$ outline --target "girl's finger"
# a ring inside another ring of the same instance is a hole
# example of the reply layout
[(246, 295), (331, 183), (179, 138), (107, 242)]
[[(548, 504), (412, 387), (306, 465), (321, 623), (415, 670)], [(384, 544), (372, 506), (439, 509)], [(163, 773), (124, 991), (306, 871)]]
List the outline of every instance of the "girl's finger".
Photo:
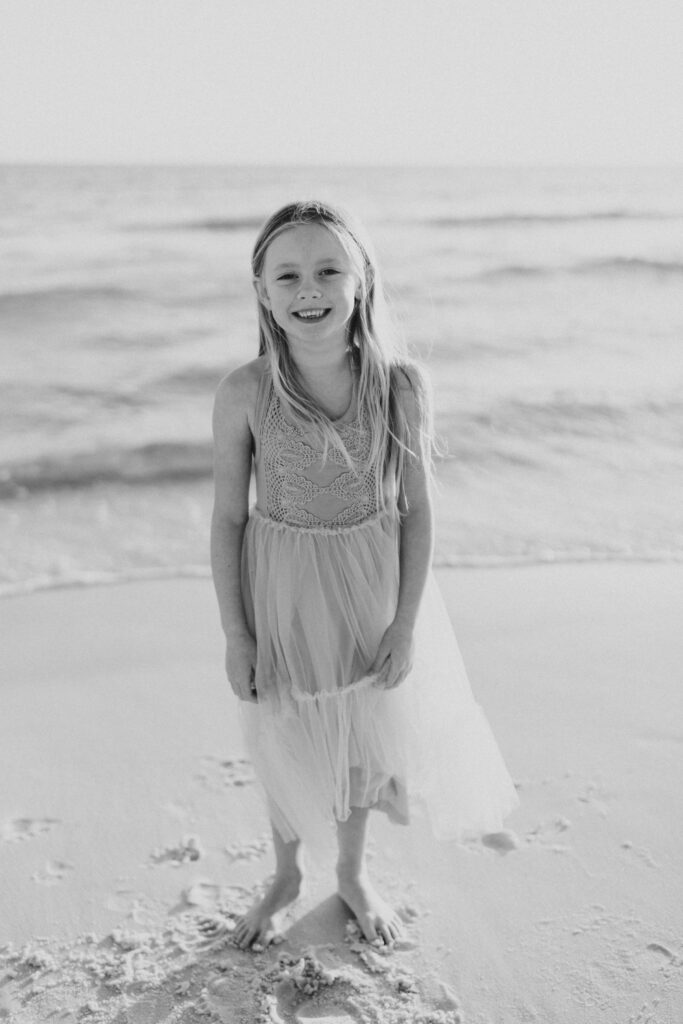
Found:
[(381, 671), (388, 657), (387, 653), (381, 645), (376, 656), (368, 670), (368, 674), (374, 674)]
[(399, 672), (393, 671), (390, 677), (387, 681), (387, 689), (393, 689), (398, 685), (401, 680), (401, 673)]
[(412, 670), (413, 666), (412, 659), (406, 665), (402, 671), (400, 678), (397, 682), (402, 683), (409, 676)]
[(388, 654), (378, 674), (377, 680), (379, 684), (386, 688), (389, 684), (388, 681), (390, 677), (392, 664), (391, 657)]
[(380, 646), (379, 650), (368, 671), (368, 674), (375, 674), (381, 672), (389, 656), (382, 646)]
[(388, 688), (394, 688), (401, 684), (405, 680), (409, 673), (412, 666), (409, 664), (405, 665), (396, 672), (392, 679), (388, 684)]

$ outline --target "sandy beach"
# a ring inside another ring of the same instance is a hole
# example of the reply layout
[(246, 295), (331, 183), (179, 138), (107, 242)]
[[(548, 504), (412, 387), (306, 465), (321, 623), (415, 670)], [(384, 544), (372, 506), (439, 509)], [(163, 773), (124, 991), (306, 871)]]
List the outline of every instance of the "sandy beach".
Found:
[(402, 829), (374, 817), (370, 861), (377, 886), (400, 907), (407, 934), (395, 950), (382, 953), (361, 942), (334, 891), (333, 870), (313, 869), (305, 894), (292, 911), (283, 943), (261, 952), (242, 953), (229, 943), (234, 917), (250, 903), (273, 864), (267, 819), (236, 725), (236, 703), (222, 672), (223, 646), (210, 579), (182, 579), (46, 592), (3, 600), (2, 710), (0, 721), (0, 1019), (16, 1024), (89, 1021), (95, 1024), (208, 1021), (421, 1024), (679, 1024), (683, 1017), (682, 726), (683, 566), (618, 563), (438, 571), (474, 689), (498, 740), (522, 801), (503, 834), (440, 846), (418, 824)]

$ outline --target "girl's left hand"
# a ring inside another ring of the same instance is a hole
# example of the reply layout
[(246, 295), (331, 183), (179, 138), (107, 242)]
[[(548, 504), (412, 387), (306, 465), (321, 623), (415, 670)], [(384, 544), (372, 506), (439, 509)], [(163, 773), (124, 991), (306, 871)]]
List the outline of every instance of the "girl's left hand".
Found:
[(393, 622), (386, 630), (380, 643), (377, 654), (368, 671), (368, 675), (377, 674), (376, 685), (382, 688), (388, 689), (396, 687), (406, 678), (413, 665), (414, 643), (412, 631)]

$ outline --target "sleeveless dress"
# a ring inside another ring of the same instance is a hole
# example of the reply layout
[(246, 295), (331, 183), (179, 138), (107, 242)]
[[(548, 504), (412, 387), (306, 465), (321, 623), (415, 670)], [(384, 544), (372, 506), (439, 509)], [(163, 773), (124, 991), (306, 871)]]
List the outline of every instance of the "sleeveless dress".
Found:
[(248, 752), (266, 794), (270, 818), (285, 842), (298, 838), (317, 846), (335, 819), (346, 820), (353, 806), (383, 810), (393, 822), (407, 824), (413, 810), (424, 810), (438, 839), (461, 839), (465, 833), (497, 831), (519, 801), (489, 726), (473, 697), (447, 611), (430, 571), (416, 626), (414, 666), (407, 678), (394, 689), (379, 688), (368, 672), (384, 632), (394, 617), (399, 589), (399, 519), (395, 505), (378, 511), (374, 475), (365, 467), (371, 441), (366, 417), (353, 406), (335, 425), (357, 470), (352, 472), (339, 449), (330, 447), (325, 460), (316, 432), (287, 418), (267, 368), (260, 379), (255, 416), (256, 501), (246, 525), (242, 554), (242, 591), (247, 621), (257, 643), (256, 682), (258, 703), (238, 702)]

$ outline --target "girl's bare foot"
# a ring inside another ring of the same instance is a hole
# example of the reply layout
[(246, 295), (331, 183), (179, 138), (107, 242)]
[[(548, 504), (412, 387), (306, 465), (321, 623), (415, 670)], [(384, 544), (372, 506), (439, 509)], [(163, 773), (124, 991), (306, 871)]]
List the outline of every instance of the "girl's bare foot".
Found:
[(242, 949), (247, 949), (253, 942), (265, 947), (270, 944), (280, 931), (281, 911), (290, 904), (300, 895), (302, 874), (298, 868), (293, 867), (277, 873), (263, 898), (257, 901), (244, 916), (238, 919), (233, 936), (235, 944)]
[(379, 940), (389, 945), (403, 933), (400, 917), (380, 896), (370, 882), (366, 873), (355, 874), (338, 871), (338, 894), (355, 916), (366, 939), (371, 942)]

